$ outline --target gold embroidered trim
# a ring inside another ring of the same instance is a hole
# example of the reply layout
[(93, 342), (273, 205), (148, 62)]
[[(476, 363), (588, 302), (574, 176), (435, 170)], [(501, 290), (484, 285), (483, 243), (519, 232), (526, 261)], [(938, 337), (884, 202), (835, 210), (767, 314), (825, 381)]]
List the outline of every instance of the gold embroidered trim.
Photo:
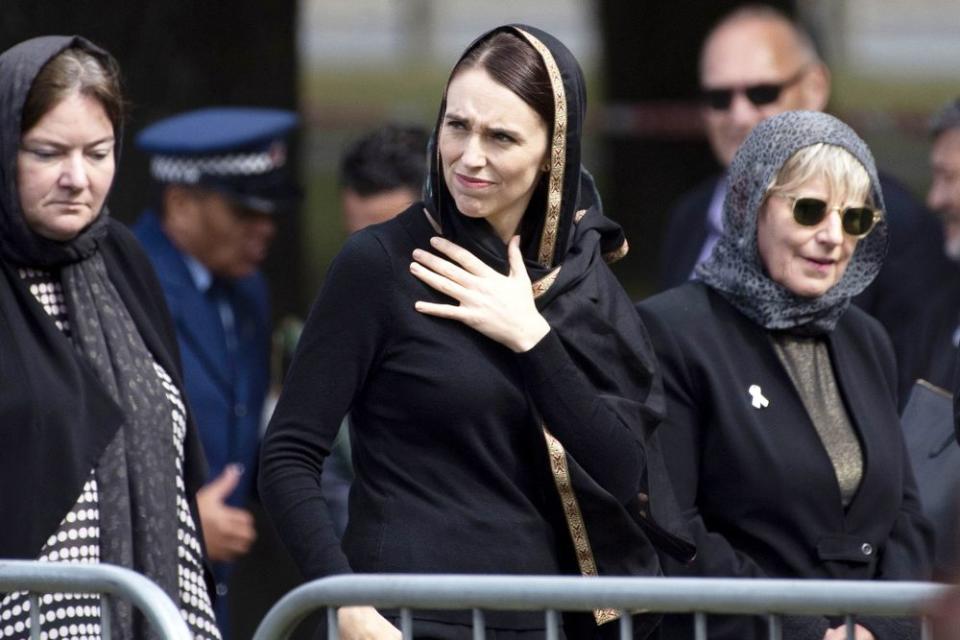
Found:
[[(571, 482), (564, 447), (543, 424), (543, 431), (547, 445), (549, 461), (575, 551), (578, 565), (583, 576), (597, 576), (598, 572), (579, 504)], [(620, 611), (615, 609), (594, 609), (593, 613), (598, 626), (620, 618)]]
[(581, 209), (576, 212), (574, 218), (574, 223), (577, 224), (581, 221), (584, 216), (586, 215), (587, 211), (586, 209)]
[(551, 157), (551, 168), (548, 185), (546, 215), (538, 255), (538, 262), (545, 267), (551, 267), (554, 258), (562, 200), (562, 190), (565, 167), (566, 138), (568, 114), (562, 78), (560, 71), (549, 49), (537, 38), (523, 30), (517, 29), (520, 34), (525, 37), (541, 56), (547, 69), (553, 90), (555, 106), (554, 130), (550, 153)]
[(625, 238), (620, 247), (603, 255), (603, 258), (608, 265), (619, 260), (628, 254), (629, 250), (628, 243)]
[(558, 266), (542, 278), (533, 283), (532, 286), (533, 295), (535, 299), (543, 295), (555, 281), (562, 267)]

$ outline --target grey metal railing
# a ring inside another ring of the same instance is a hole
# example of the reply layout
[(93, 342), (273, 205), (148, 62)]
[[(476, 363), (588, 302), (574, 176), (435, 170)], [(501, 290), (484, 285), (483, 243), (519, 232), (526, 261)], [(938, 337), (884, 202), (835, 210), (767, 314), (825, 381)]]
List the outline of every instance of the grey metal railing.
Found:
[[(565, 577), (367, 574), (329, 577), (305, 584), (287, 594), (268, 612), (255, 633), (254, 640), (285, 640), (301, 621), (314, 610), (326, 608), (329, 639), (338, 638), (336, 609), (341, 606), (366, 605), (400, 610), (401, 630), (405, 640), (413, 637), (411, 610), (424, 608), (474, 610), (474, 639), (484, 638), (483, 610), (544, 610), (548, 640), (559, 638), (559, 611), (590, 611), (601, 607), (633, 612), (693, 613), (695, 640), (707, 639), (707, 614), (739, 614), (767, 616), (771, 640), (781, 638), (781, 615), (824, 615), (844, 617), (850, 639), (856, 615), (922, 616), (925, 607), (949, 587), (929, 583), (865, 581), (757, 579)], [(630, 615), (620, 616), (620, 638), (630, 638), (632, 632)], [(927, 620), (923, 620), (923, 639), (930, 636)]]
[(161, 588), (147, 578), (131, 570), (107, 564), (87, 564), (10, 560), (0, 560), (0, 593), (27, 591), (29, 595), (31, 622), (31, 638), (39, 640), (40, 633), (38, 593), (84, 593), (101, 594), (101, 638), (110, 639), (109, 600), (114, 597), (126, 598), (142, 611), (153, 628), (166, 640), (190, 640), (192, 636), (177, 607)]

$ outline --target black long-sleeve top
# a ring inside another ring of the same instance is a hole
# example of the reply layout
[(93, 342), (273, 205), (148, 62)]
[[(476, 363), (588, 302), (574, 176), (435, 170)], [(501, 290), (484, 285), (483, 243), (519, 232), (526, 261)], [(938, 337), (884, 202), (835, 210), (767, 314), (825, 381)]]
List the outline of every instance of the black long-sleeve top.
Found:
[[(408, 273), (413, 248), (429, 249), (429, 236), (436, 235), (418, 204), (395, 219), (352, 235), (332, 266), (310, 314), (263, 446), (260, 482), (261, 495), (284, 540), (307, 579), (344, 571), (551, 574), (563, 571), (556, 532), (562, 531), (551, 518), (556, 499), (542, 431), (529, 405), (531, 399), (553, 435), (605, 489), (624, 502), (636, 496), (643, 467), (642, 449), (637, 435), (609, 410), (574, 364), (553, 330), (530, 351), (518, 354), (460, 323), (421, 314), (414, 309), (415, 300), (450, 302)], [(341, 549), (320, 490), (322, 467), (345, 413), (351, 413), (355, 480), (351, 493), (349, 522)]]

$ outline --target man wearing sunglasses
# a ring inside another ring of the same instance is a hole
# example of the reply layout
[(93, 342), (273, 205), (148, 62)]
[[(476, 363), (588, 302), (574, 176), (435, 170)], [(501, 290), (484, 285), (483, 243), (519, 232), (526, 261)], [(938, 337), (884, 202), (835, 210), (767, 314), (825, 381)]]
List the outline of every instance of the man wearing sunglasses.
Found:
[(759, 121), (790, 109), (823, 110), (828, 102), (830, 77), (827, 67), (821, 62), (809, 37), (785, 15), (770, 6), (747, 6), (730, 13), (711, 30), (704, 42), (700, 56), (701, 112), (706, 134), (714, 154), (725, 173), (713, 176), (680, 199), (670, 214), (665, 237), (661, 246), (660, 283), (662, 290), (678, 285), (692, 277), (695, 267), (709, 256), (722, 230), (722, 207), (726, 191), (725, 172), (739, 146)]
[[(701, 109), (706, 134), (714, 154), (725, 173), (713, 176), (683, 196), (671, 211), (661, 249), (659, 287), (665, 290), (694, 277), (695, 268), (709, 256), (722, 231), (722, 208), (726, 192), (725, 171), (743, 140), (762, 119), (789, 110), (824, 110), (830, 95), (830, 72), (818, 55), (812, 39), (801, 27), (780, 11), (769, 6), (747, 5), (731, 12), (711, 30), (704, 42), (700, 58)], [(919, 240), (937, 233), (934, 222), (917, 200), (902, 187), (881, 172), (880, 180), (887, 207), (886, 213), (892, 241), (888, 261)], [(894, 277), (886, 267), (868, 290), (857, 299), (858, 304), (875, 314), (889, 328), (898, 322), (899, 313), (890, 307), (888, 290), (918, 280), (913, 265), (904, 265)]]

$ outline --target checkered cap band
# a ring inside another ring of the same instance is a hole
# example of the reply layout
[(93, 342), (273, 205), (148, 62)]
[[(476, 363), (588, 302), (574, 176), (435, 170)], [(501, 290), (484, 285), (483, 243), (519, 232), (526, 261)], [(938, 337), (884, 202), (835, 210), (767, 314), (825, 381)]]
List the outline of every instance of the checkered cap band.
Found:
[(159, 182), (171, 183), (198, 184), (204, 176), (239, 177), (263, 175), (282, 167), (286, 162), (285, 153), (278, 153), (274, 150), (267, 150), (262, 152), (195, 157), (154, 155), (151, 159), (151, 176)]

